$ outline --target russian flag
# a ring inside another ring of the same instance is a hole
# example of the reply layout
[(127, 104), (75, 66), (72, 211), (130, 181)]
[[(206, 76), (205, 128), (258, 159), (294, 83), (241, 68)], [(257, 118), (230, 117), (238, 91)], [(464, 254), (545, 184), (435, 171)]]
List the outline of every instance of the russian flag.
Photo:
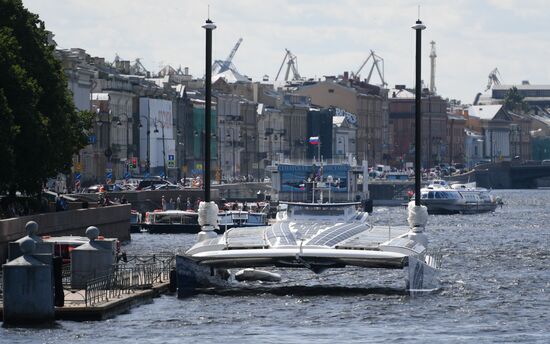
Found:
[(313, 145), (317, 145), (320, 144), (320, 140), (319, 136), (314, 136), (316, 137), (310, 137), (309, 139), (309, 143)]

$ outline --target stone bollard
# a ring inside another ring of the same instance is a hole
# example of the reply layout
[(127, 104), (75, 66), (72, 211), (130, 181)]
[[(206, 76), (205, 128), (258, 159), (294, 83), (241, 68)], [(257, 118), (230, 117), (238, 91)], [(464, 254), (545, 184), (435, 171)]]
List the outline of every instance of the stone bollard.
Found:
[(24, 237), (8, 244), (8, 261), (14, 260), (22, 255), (20, 248), (20, 243), (25, 240), (29, 238), (35, 241), (36, 245), (34, 253), (37, 254), (49, 254), (53, 255), (54, 251), (54, 247), (53, 243), (43, 242), (41, 237), (37, 236), (38, 228), (38, 224), (34, 221), (30, 221), (25, 224), (25, 229), (28, 235)]
[(91, 241), (78, 247), (71, 251), (71, 284), (72, 288), (81, 289), (85, 288), (88, 281), (95, 278), (109, 275), (113, 270), (113, 266), (116, 260), (115, 253), (115, 242), (111, 240), (105, 240), (99, 239), (99, 228), (91, 226), (86, 229), (86, 235)]
[(42, 254), (34, 255), (36, 246), (35, 241), (30, 238), (27, 238), (20, 242), (20, 249), (23, 255), (7, 263), (2, 266), (3, 274), (3, 299), (3, 320), (5, 324), (45, 323), (54, 321), (54, 316), (53, 283), (52, 276), (51, 255)]

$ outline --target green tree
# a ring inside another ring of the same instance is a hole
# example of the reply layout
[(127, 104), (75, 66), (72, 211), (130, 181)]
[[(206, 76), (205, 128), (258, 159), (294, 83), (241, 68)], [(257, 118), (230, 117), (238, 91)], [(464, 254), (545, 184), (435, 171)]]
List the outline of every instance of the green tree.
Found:
[(20, 0), (0, 0), (0, 173), (0, 194), (8, 191), (11, 196), (15, 196), (16, 190), (34, 195), (39, 192), (44, 181), (60, 172), (67, 172), (70, 168), (72, 155), (87, 144), (86, 130), (91, 128), (92, 115), (88, 112), (78, 112), (75, 108), (60, 61), (54, 56), (54, 46), (48, 43), (48, 33), (39, 17), (26, 9)]
[(504, 108), (511, 111), (518, 112), (524, 112), (528, 111), (529, 107), (525, 101), (524, 102), (524, 97), (520, 95), (516, 87), (512, 87), (507, 93), (504, 99)]

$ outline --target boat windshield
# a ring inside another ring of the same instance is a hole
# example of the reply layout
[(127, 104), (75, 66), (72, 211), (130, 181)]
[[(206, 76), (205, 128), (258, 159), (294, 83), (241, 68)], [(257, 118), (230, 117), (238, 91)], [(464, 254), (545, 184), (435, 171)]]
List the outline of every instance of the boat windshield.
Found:
[(291, 208), (294, 215), (310, 215), (333, 216), (341, 216), (345, 214), (345, 209), (342, 207), (336, 207), (316, 206), (312, 206), (304, 207), (296, 206)]
[(431, 191), (427, 192), (423, 192), (421, 195), (421, 199), (459, 199), (461, 198), (460, 194), (456, 191)]
[(187, 224), (196, 223), (197, 221), (196, 217), (194, 217), (182, 214), (155, 214), (154, 219), (154, 223), (161, 224)]
[(252, 223), (257, 224), (261, 224), (265, 223), (265, 215), (263, 214), (251, 214), (248, 216), (248, 220), (247, 223), (250, 224)]

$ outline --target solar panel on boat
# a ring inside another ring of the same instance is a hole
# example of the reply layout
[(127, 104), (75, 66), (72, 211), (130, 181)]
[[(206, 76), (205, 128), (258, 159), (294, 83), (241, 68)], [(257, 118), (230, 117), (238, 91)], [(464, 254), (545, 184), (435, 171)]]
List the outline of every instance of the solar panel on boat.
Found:
[(321, 229), (325, 229), (328, 225), (324, 223), (308, 223), (304, 224), (302, 223), (300, 224), (295, 224), (293, 228), (296, 232), (296, 235), (295, 235), (298, 240), (304, 239), (308, 239), (316, 235)]
[(282, 222), (280, 223), (276, 223), (271, 226), (266, 232), (266, 236), (271, 245), (276, 245), (278, 239), (278, 245), (296, 245), (296, 241), (294, 237), (289, 228), (289, 222)]
[(362, 249), (378, 249), (379, 244), (387, 241), (398, 236), (408, 232), (409, 228), (405, 226), (373, 226), (368, 231), (364, 231), (355, 236), (351, 237), (338, 245), (337, 248)]
[(342, 224), (328, 229), (320, 233), (307, 242), (307, 245), (333, 246), (340, 242), (360, 233), (368, 229), (369, 227), (362, 223), (350, 223), (346, 224)]
[(234, 228), (226, 232), (226, 244), (229, 249), (240, 248), (245, 248), (249, 247), (252, 248), (263, 247), (267, 245), (263, 238), (263, 233), (266, 227), (247, 227), (245, 228)]

